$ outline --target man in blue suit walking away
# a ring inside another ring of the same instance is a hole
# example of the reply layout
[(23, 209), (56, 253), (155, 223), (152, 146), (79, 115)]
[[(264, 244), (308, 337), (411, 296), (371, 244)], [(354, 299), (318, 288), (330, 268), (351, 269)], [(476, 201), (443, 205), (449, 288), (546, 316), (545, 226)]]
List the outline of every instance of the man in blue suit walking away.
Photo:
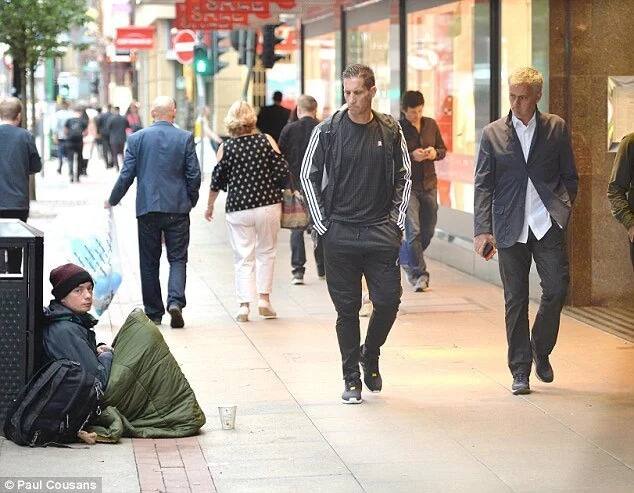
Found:
[(154, 101), (151, 112), (154, 124), (129, 136), (123, 166), (105, 207), (109, 208), (119, 203), (136, 177), (137, 182), (136, 212), (138, 223), (138, 238), (143, 301), (146, 315), (156, 324), (160, 324), (165, 308), (162, 299), (159, 277), (159, 267), (162, 248), (161, 237), (164, 236), (170, 269), (168, 285), (167, 310), (171, 317), (171, 328), (180, 328), (184, 326), (182, 311), (186, 304), (185, 293), (187, 253), (190, 233), (189, 213), (198, 201), (201, 176), (192, 133), (176, 128), (173, 124), (176, 112), (176, 104), (172, 97), (160, 96)]

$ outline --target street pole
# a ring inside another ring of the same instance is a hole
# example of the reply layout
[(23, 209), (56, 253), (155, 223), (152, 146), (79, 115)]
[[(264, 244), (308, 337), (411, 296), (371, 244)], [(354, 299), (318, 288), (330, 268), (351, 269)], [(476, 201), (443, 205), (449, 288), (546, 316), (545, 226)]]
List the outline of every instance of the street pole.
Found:
[(247, 75), (245, 83), (242, 94), (242, 99), (246, 101), (250, 84), (253, 77), (253, 73), (255, 62), (255, 38), (256, 34), (254, 30), (250, 30), (246, 32), (247, 39), (246, 40), (246, 62), (248, 69)]

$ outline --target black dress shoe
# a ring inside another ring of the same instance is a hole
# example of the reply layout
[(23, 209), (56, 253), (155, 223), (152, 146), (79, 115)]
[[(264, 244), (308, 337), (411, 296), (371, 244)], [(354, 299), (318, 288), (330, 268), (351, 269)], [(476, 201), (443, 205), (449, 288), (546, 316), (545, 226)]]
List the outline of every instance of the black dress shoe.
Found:
[(181, 309), (178, 305), (171, 305), (168, 307), (168, 311), (171, 317), (171, 321), (170, 324), (172, 328), (184, 328), (184, 322)]
[(162, 317), (148, 317), (154, 324), (158, 326), (161, 325), (162, 321)]
[(553, 382), (554, 378), (554, 374), (553, 369), (549, 361), (549, 355), (539, 356), (535, 353), (533, 353), (533, 357), (535, 362), (535, 372), (538, 379), (542, 382), (549, 383)]
[(530, 394), (531, 390), (530, 390), (528, 374), (522, 373), (518, 373), (513, 376), (512, 393), (515, 395), (519, 395)]

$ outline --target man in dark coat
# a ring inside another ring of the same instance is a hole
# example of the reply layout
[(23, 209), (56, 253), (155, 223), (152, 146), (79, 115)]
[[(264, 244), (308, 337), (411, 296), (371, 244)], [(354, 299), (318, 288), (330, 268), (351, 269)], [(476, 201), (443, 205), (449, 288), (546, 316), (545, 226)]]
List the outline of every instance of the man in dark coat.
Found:
[(113, 115), (112, 112), (112, 105), (108, 104), (106, 109), (96, 118), (95, 122), (98, 135), (101, 137), (101, 141), (102, 155), (107, 168), (113, 167), (112, 158), (110, 154), (109, 126), (109, 122)]
[(107, 128), (109, 139), (112, 163), (118, 171), (120, 167), (120, 156), (122, 160), (127, 135), (126, 130), (130, 127), (126, 117), (121, 115), (119, 107), (115, 107), (114, 112), (108, 122)]
[[(508, 79), (511, 110), (508, 115), (486, 126), (483, 131), (474, 180), (474, 250), (488, 261), (498, 249), (500, 273), (505, 296), (505, 318), (508, 346), (508, 366), (513, 376), (512, 391), (515, 395), (530, 393), (529, 378), (533, 361), (537, 378), (544, 382), (553, 382), (554, 373), (548, 358), (556, 343), (562, 310), (569, 286), (569, 267), (566, 245), (566, 228), (578, 187), (578, 178), (567, 124), (559, 116), (540, 112), (536, 106), (542, 95), (543, 77), (535, 68), (527, 67), (515, 70)], [(539, 308), (532, 329), (529, 333), (529, 272), (534, 259), (541, 282), (542, 294)]]
[[(22, 106), (20, 100), (12, 97), (0, 101), (0, 177), (0, 218), (8, 218), (17, 219), (26, 222), (29, 215), (29, 175), (41, 171), (42, 165), (32, 134), (19, 126), (22, 118)], [(7, 271), (11, 273), (19, 273), (22, 259), (21, 249), (9, 249)]]
[[(319, 122), (316, 118), (317, 102), (312, 96), (303, 95), (298, 98), (297, 109), (297, 120), (286, 125), (280, 134), (279, 145), (281, 151), (288, 160), (291, 179), (291, 187), (299, 188), (301, 165), (312, 131)], [(290, 234), (292, 274), (292, 283), (296, 285), (303, 284), (306, 258), (304, 238), (304, 230), (292, 230)], [(325, 278), (325, 271), (323, 253), (323, 246), (316, 235), (314, 253), (319, 278)]]
[(176, 128), (173, 124), (176, 112), (176, 103), (171, 97), (161, 96), (154, 101), (151, 113), (154, 120), (153, 124), (129, 136), (123, 168), (104, 207), (108, 208), (119, 203), (137, 177), (136, 211), (138, 223), (139, 257), (143, 300), (146, 315), (158, 325), (165, 311), (161, 293), (159, 269), (163, 237), (165, 242), (170, 270), (168, 285), (167, 309), (171, 317), (171, 327), (183, 328), (182, 308), (186, 306), (185, 291), (190, 225), (189, 213), (198, 201), (201, 176), (192, 133)]
[(608, 197), (610, 201), (612, 213), (617, 220), (624, 226), (627, 231), (629, 242), (632, 266), (634, 267), (634, 133), (625, 136), (620, 144), (614, 163), (611, 177), (608, 188)]
[(271, 105), (262, 107), (258, 115), (256, 125), (260, 132), (271, 135), (276, 141), (279, 141), (281, 131), (288, 121), (291, 111), (281, 105), (283, 97), (282, 93), (276, 90), (273, 94), (273, 104)]

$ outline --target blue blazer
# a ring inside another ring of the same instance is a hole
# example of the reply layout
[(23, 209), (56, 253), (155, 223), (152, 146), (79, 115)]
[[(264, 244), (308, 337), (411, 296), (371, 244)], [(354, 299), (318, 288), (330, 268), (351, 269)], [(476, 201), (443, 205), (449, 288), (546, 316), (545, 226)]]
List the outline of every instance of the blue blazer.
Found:
[(578, 180), (569, 133), (564, 120), (556, 115), (536, 111), (536, 127), (528, 157), (525, 161), (520, 141), (513, 126), (510, 111), (508, 116), (491, 123), (484, 128), (475, 172), (474, 236), (485, 233), (493, 234), (498, 248), (507, 248), (514, 245), (519, 237), (524, 223), (526, 190), (529, 176), (550, 215), (563, 227), (567, 226), (573, 202), (577, 194)]
[(192, 133), (177, 128), (167, 121), (157, 121), (150, 126), (132, 134), (128, 137), (124, 163), (117, 181), (114, 186), (109, 199), (110, 205), (117, 205), (137, 177), (136, 217), (152, 212), (171, 213), (189, 213), (198, 201), (201, 176)]

